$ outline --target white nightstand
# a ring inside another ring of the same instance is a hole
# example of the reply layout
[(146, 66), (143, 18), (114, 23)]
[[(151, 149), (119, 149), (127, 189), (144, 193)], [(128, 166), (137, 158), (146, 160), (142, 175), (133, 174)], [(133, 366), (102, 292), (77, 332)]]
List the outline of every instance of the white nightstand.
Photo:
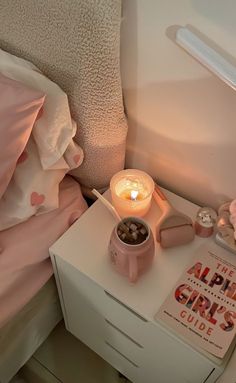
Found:
[[(120, 275), (114, 270), (109, 258), (107, 248), (111, 232), (116, 223), (114, 219), (101, 202), (97, 200), (87, 211), (50, 249), (51, 256), (67, 330), (86, 344), (113, 366), (135, 383), (213, 383), (223, 371), (230, 356), (230, 350), (222, 361), (210, 354), (192, 347), (153, 319), (156, 312), (167, 296), (188, 263), (194, 251), (205, 241), (197, 237), (190, 245), (165, 250), (161, 250), (157, 243), (156, 248), (156, 255), (152, 268), (133, 285), (129, 283), (127, 279)], [(165, 192), (175, 207), (194, 218), (199, 207), (171, 193)], [(145, 218), (153, 229), (160, 214), (158, 207), (153, 201), (152, 208)], [(105, 194), (109, 197), (109, 192)]]

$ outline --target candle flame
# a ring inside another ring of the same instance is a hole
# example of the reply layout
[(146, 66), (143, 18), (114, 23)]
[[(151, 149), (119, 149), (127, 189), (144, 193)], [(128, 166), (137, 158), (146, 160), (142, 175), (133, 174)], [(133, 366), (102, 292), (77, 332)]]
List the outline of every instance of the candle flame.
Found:
[(131, 200), (135, 200), (134, 201), (136, 200), (139, 193), (137, 192), (139, 191), (131, 190), (130, 197), (131, 195)]

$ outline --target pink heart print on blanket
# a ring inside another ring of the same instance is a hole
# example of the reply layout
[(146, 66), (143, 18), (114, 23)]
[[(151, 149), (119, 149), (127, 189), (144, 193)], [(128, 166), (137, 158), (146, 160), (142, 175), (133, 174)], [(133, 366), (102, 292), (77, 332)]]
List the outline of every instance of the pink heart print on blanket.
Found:
[(73, 157), (75, 165), (79, 165), (81, 159), (81, 155), (79, 154), (75, 154), (77, 155), (73, 155), (75, 156)]
[(36, 192), (32, 192), (31, 195), (31, 205), (33, 206), (37, 206), (43, 204), (44, 200), (45, 200), (45, 196), (43, 194), (39, 194)]

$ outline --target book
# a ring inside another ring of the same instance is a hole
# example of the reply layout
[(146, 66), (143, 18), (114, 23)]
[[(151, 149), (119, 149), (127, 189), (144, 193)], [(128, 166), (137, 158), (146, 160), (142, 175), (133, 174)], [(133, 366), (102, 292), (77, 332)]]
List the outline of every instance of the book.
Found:
[(196, 253), (171, 292), (159, 309), (155, 316), (155, 321), (161, 321), (176, 333), (187, 340), (189, 344), (194, 345), (205, 350), (219, 358), (223, 358), (229, 347), (236, 333), (236, 257), (223, 249), (216, 245), (212, 244), (211, 246), (201, 246)]

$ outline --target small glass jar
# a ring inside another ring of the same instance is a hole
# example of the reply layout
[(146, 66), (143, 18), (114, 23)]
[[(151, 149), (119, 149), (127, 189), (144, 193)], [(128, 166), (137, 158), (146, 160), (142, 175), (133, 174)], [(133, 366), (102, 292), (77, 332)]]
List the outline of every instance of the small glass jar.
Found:
[(111, 192), (112, 202), (116, 210), (117, 210), (121, 217), (133, 216), (142, 217), (147, 213), (150, 207), (151, 203), (152, 196), (154, 189), (154, 182), (152, 178), (146, 173), (140, 170), (134, 169), (127, 169), (119, 172), (115, 174), (112, 178), (110, 182), (110, 188)]
[(217, 214), (215, 210), (209, 207), (203, 207), (198, 210), (196, 217), (195, 224), (195, 231), (197, 235), (201, 237), (206, 238), (212, 235), (214, 231), (215, 224), (217, 219)]

